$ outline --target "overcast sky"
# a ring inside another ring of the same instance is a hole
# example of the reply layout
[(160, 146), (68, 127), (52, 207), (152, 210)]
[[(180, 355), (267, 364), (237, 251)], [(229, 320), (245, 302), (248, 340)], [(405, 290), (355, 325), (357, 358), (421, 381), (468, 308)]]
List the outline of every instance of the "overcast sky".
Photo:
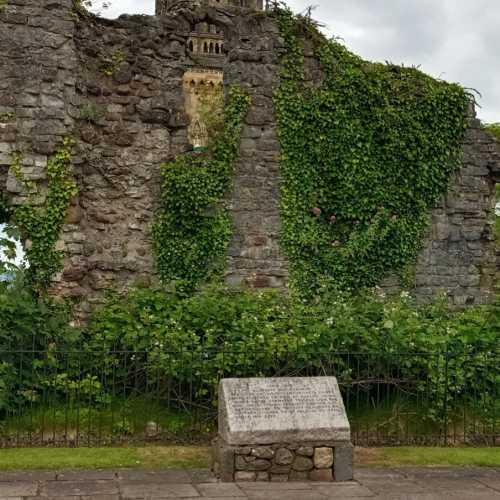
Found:
[[(288, 4), (296, 11), (301, 11), (311, 4), (317, 6), (314, 16), (324, 24), (329, 33), (342, 38), (349, 49), (369, 60), (418, 65), (427, 73), (477, 90), (483, 95), (479, 102), (482, 107), (478, 112), (480, 118), (487, 122), (500, 122), (500, 69), (500, 3), (496, 0), (288, 0)], [(154, 14), (154, 0), (110, 0), (112, 4), (105, 17), (116, 17), (123, 13)]]

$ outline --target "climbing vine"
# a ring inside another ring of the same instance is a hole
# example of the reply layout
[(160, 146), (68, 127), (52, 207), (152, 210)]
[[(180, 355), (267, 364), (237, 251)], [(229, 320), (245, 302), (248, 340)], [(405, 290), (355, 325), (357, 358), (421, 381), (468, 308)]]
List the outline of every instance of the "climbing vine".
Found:
[[(467, 125), (467, 111), (471, 98), (459, 85), (438, 81), (415, 69), (367, 62), (351, 53), (338, 41), (326, 39), (308, 17), (295, 17), (287, 8), (278, 8), (276, 15), (286, 47), (282, 60), (281, 80), (274, 99), (278, 122), (282, 167), (282, 244), (290, 261), (292, 283), (306, 295), (328, 282), (347, 291), (375, 285), (391, 272), (403, 272), (415, 259), (421, 247), (428, 221), (427, 214), (446, 191), (450, 178), (458, 167), (462, 141)], [(305, 40), (320, 63), (321, 84), (315, 85), (305, 69), (303, 44)]]
[(71, 164), (71, 150), (72, 143), (71, 139), (66, 139), (63, 144), (52, 157), (48, 159), (46, 170), (48, 182), (48, 187), (45, 202), (41, 207), (37, 206), (35, 198), (39, 193), (31, 193), (28, 202), (14, 209), (13, 214), (14, 221), (26, 243), (25, 248), (26, 258), (30, 264), (26, 274), (29, 282), (37, 292), (45, 289), (50, 285), (53, 275), (61, 269), (63, 253), (55, 248), (64, 222), (70, 199), (77, 194), (77, 186), (70, 172)]
[(179, 156), (173, 161), (162, 166), (163, 177), (160, 210), (153, 231), (158, 270), (163, 281), (167, 283), (175, 281), (179, 287), (189, 290), (215, 273), (225, 254), (231, 234), (231, 222), (224, 198), (231, 185), (234, 164), (237, 155), (243, 121), (250, 104), (250, 97), (245, 91), (237, 87), (230, 87), (224, 111), (223, 127), (213, 140), (205, 153), (188, 153)]

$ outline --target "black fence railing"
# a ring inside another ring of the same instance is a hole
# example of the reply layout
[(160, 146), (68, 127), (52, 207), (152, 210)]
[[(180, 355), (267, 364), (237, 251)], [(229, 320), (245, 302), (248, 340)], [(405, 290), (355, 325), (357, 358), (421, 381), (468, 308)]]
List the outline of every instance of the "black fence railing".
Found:
[(54, 349), (23, 351), (0, 351), (0, 447), (65, 446), (104, 446), (128, 444), (208, 442), (216, 431), (218, 381), (225, 377), (296, 376), (337, 376), (351, 424), (354, 444), (366, 446), (393, 445), (463, 445), (500, 446), (500, 352), (372, 353), (322, 352), (311, 356), (303, 346), (291, 352), (273, 352), (251, 349), (236, 351), (203, 348), (172, 352), (158, 345), (146, 352), (135, 352), (115, 350), (61, 352)]

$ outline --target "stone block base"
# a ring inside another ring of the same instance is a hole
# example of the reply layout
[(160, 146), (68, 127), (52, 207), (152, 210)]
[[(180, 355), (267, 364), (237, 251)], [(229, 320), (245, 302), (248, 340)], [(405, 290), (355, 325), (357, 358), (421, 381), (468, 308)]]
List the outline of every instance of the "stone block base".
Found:
[(347, 442), (287, 443), (281, 443), (269, 445), (231, 446), (219, 437), (213, 441), (213, 471), (222, 482), (248, 481), (350, 481), (353, 477), (353, 445)]

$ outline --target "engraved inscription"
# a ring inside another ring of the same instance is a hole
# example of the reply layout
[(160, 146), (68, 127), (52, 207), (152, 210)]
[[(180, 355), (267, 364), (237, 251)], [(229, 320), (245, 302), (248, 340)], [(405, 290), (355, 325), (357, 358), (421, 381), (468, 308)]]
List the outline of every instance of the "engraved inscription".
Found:
[(229, 411), (235, 421), (242, 425), (253, 427), (270, 421), (294, 418), (303, 419), (311, 415), (316, 419), (323, 417), (333, 418), (344, 415), (343, 408), (338, 391), (334, 386), (323, 384), (313, 384), (299, 383), (295, 380), (288, 380), (280, 379), (271, 384), (250, 384), (244, 388), (240, 385), (232, 386), (229, 392), (227, 403)]

